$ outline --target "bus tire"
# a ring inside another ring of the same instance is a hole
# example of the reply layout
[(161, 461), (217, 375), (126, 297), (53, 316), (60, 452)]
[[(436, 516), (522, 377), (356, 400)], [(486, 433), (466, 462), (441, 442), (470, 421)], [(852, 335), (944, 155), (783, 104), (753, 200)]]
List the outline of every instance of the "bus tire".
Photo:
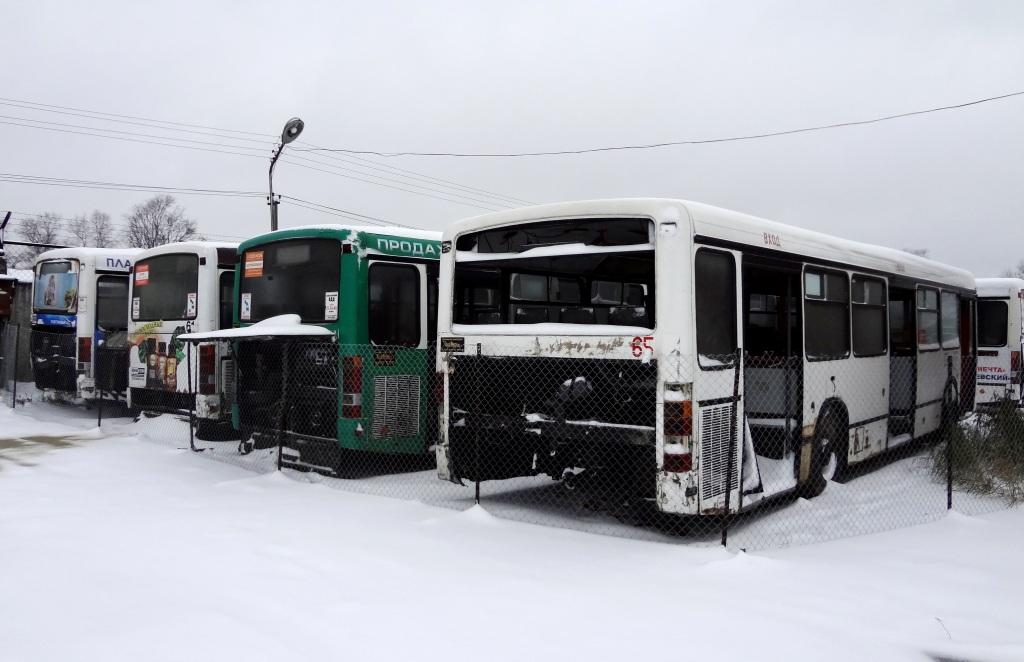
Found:
[(800, 495), (806, 498), (816, 497), (824, 492), (829, 482), (842, 474), (847, 464), (847, 437), (841, 414), (835, 409), (827, 409), (820, 417), (817, 423), (811, 462), (810, 473), (807, 480), (800, 486)]

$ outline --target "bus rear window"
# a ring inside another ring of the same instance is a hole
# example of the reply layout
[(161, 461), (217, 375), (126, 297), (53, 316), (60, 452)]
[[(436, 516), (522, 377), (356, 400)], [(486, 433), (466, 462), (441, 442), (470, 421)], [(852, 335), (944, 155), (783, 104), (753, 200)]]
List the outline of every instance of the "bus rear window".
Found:
[(337, 322), (338, 312), (337, 304), (340, 285), (340, 242), (333, 239), (291, 239), (266, 244), (246, 250), (242, 258), (242, 271), (239, 290), (239, 317), (242, 322), (255, 322), (283, 314), (298, 314), (304, 323)]
[(197, 254), (182, 254), (162, 255), (139, 261), (135, 266), (133, 279), (134, 287), (132, 296), (138, 303), (137, 308), (133, 300), (132, 311), (134, 321), (166, 321), (192, 319), (196, 317), (198, 308), (198, 283), (199, 261)]
[(573, 244), (608, 247), (613, 246), (625, 246), (651, 243), (652, 227), (650, 220), (642, 218), (609, 218), (605, 219), (571, 219), (539, 222), (498, 228), (460, 236), (456, 243), (457, 250), (484, 253), (518, 253), (540, 247)]
[(1008, 325), (1008, 304), (1004, 301), (980, 299), (978, 303), (978, 345), (982, 347), (1003, 347), (1007, 345)]
[[(566, 220), (524, 224), (464, 235), (458, 238), (453, 296), (453, 321), (458, 324), (527, 324), (552, 323), (653, 328), (655, 323), (654, 252), (651, 241), (652, 225), (646, 218)], [(532, 256), (528, 252), (537, 247), (563, 247)]]
[(78, 263), (68, 260), (56, 260), (43, 262), (37, 265), (37, 269), (33, 305), (33, 310), (46, 311), (74, 312), (77, 301), (78, 275)]

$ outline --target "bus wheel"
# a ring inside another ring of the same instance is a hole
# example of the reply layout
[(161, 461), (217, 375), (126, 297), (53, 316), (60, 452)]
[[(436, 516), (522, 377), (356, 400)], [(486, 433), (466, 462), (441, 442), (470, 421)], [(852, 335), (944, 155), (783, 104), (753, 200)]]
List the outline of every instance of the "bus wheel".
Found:
[(800, 495), (806, 498), (813, 498), (823, 493), (827, 486), (828, 482), (840, 476), (846, 468), (847, 452), (846, 454), (847, 439), (838, 416), (833, 412), (825, 414), (819, 424), (812, 451), (810, 474), (808, 478), (800, 487)]
[(240, 440), (238, 448), (239, 454), (244, 455), (251, 453), (254, 449), (255, 444), (253, 438), (253, 432), (251, 428), (243, 427), (240, 430)]

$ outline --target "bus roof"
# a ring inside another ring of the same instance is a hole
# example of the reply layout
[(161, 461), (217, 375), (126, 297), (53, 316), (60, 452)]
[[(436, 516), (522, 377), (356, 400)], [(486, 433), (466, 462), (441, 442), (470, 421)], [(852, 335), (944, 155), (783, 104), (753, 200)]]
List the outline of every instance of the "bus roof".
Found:
[(73, 247), (71, 248), (52, 249), (39, 254), (36, 258), (35, 263), (47, 260), (74, 259), (97, 265), (97, 269), (108, 269), (116, 271), (126, 271), (136, 257), (143, 249), (133, 248), (106, 248), (84, 247)]
[[(240, 252), (252, 247), (279, 240), (302, 238), (331, 238), (341, 240), (349, 240), (359, 244), (359, 250), (375, 250), (390, 254), (432, 257), (438, 259), (441, 232), (388, 226), (362, 226), (334, 224), (323, 224), (293, 227), (251, 237), (240, 244), (238, 248)], [(389, 240), (382, 244), (379, 240)]]
[(695, 235), (723, 243), (745, 245), (782, 254), (795, 254), (820, 260), (952, 285), (967, 290), (975, 290), (974, 276), (968, 271), (892, 248), (854, 241), (701, 203), (678, 199), (646, 198), (625, 198), (555, 203), (495, 212), (468, 218), (451, 224), (445, 229), (444, 240), (451, 240), (464, 233), (517, 223), (598, 216), (650, 217), (658, 221), (691, 221)]
[(980, 278), (976, 280), (978, 297), (1014, 297), (1018, 296), (1020, 292), (1024, 291), (1024, 279), (1005, 277), (1000, 278)]
[(215, 252), (219, 249), (225, 249), (237, 251), (238, 243), (226, 242), (204, 241), (185, 241), (181, 242), (176, 242), (142, 250), (136, 255), (136, 260), (141, 260), (152, 256), (179, 253), (211, 253)]

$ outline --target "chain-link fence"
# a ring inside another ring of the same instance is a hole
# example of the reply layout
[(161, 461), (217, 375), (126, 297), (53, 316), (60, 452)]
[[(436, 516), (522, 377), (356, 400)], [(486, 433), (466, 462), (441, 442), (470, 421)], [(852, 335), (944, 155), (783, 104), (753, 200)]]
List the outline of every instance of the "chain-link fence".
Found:
[[(808, 543), (923, 523), (942, 517), (950, 507), (970, 515), (1005, 508), (1024, 499), (1024, 439), (1019, 364), (978, 370), (974, 358), (949, 349), (833, 359), (741, 354), (686, 359), (673, 353), (655, 358), (642, 345), (637, 359), (606, 358), (615, 348), (568, 343), (560, 346), (471, 344), (437, 355), (434, 349), (337, 344), (307, 337), (225, 343), (216, 351), (192, 344), (175, 380), (188, 386), (168, 407), (149, 407), (160, 400), (156, 392), (138, 400), (133, 422), (116, 422), (145, 437), (262, 472), (284, 469), (336, 488), (463, 509), (479, 501), (495, 516), (539, 524), (637, 538), (756, 549)], [(106, 366), (120, 366), (112, 350)]]
[(29, 345), (31, 337), (29, 328), (11, 323), (5, 323), (0, 331), (0, 383), (3, 389), (11, 397), (6, 401), (12, 405), (19, 400), (19, 387), (21, 391), (21, 400), (31, 396), (32, 388), (32, 372), (29, 354)]

